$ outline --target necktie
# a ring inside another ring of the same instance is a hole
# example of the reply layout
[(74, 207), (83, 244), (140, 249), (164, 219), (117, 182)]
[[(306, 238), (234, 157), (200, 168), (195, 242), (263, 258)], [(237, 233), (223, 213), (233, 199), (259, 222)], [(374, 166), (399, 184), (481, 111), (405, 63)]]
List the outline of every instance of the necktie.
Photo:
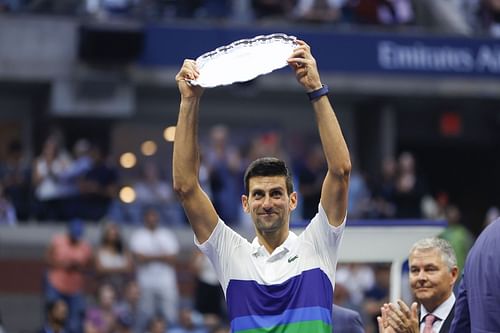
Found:
[(434, 322), (435, 322), (436, 318), (432, 313), (428, 313), (425, 318), (425, 322), (424, 326), (423, 333), (434, 333), (434, 331), (432, 327)]

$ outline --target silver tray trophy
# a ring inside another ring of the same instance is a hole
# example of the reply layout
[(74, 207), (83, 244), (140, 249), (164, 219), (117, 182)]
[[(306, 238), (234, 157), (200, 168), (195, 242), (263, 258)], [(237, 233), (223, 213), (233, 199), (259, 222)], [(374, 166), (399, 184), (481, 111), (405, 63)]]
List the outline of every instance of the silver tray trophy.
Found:
[(238, 82), (245, 82), (253, 79), (260, 75), (267, 74), (273, 71), (286, 66), (288, 59), (297, 45), (296, 41), (296, 37), (280, 33), (274, 34), (257, 36), (253, 38), (239, 40), (206, 53), (197, 58), (196, 61), (200, 74), (197, 80), (190, 80), (191, 84), (209, 88), (225, 85), (229, 85)]

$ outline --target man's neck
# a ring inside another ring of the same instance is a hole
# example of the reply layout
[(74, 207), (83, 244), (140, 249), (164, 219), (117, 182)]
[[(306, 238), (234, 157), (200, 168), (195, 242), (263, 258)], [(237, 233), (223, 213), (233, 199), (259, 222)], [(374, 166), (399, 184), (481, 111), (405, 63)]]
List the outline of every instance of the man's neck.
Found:
[(263, 245), (270, 255), (277, 247), (278, 247), (284, 243), (287, 238), (289, 233), (289, 229), (288, 228), (285, 230), (281, 230), (276, 232), (270, 233), (261, 233), (257, 231), (257, 233), (256, 234), (260, 244)]

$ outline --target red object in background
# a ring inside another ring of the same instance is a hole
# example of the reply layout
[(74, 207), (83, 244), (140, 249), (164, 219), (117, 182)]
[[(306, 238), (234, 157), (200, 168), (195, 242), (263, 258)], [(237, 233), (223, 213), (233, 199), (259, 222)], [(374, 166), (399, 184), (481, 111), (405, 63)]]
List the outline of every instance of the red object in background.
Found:
[(440, 132), (442, 136), (449, 137), (456, 137), (462, 135), (462, 119), (461, 115), (460, 115), (455, 112), (446, 112), (441, 115), (440, 120)]

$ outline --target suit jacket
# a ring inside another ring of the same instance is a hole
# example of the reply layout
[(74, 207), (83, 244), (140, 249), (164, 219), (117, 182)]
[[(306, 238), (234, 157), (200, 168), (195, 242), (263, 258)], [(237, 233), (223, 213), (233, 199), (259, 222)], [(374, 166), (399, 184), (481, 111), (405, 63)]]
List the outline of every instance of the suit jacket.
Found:
[(455, 305), (454, 305), (451, 310), (447, 317), (443, 323), (440, 329), (439, 333), (449, 333), (451, 324), (453, 320), (454, 317)]
[(364, 333), (364, 326), (359, 313), (353, 310), (338, 306), (334, 304), (332, 314), (333, 332), (338, 333)]
[(481, 333), (500, 332), (500, 262), (499, 258), (500, 250), (500, 217), (490, 224), (480, 235), (471, 249), (467, 257), (459, 290), (456, 302), (455, 311), (455, 316), (450, 329), (451, 333)]

